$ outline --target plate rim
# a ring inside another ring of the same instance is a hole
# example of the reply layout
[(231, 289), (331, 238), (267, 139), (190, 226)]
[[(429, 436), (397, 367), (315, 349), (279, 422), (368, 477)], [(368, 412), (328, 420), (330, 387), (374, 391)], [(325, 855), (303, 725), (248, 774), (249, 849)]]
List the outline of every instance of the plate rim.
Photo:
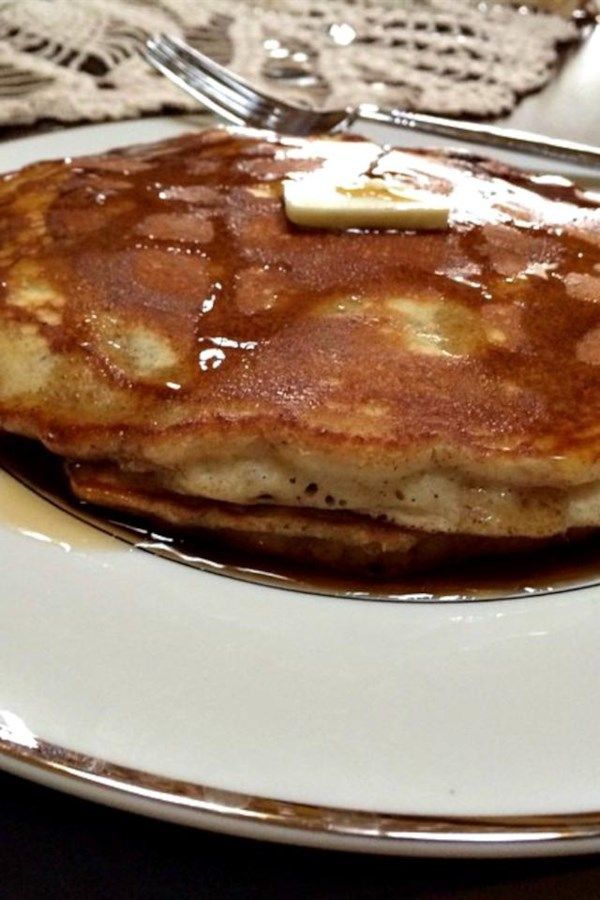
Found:
[(501, 855), (515, 857), (598, 852), (600, 839), (600, 811), (554, 814), (503, 816), (452, 816), (385, 813), (306, 803), (246, 794), (163, 776), (110, 762), (28, 735), (26, 741), (10, 738), (10, 730), (8, 738), (0, 737), (0, 769), (52, 787), (58, 786), (67, 793), (86, 797), (88, 791), (93, 791), (93, 799), (103, 804), (168, 820), (183, 814), (183, 823), (195, 827), (273, 841), (379, 854), (461, 857), (468, 856), (488, 857)]

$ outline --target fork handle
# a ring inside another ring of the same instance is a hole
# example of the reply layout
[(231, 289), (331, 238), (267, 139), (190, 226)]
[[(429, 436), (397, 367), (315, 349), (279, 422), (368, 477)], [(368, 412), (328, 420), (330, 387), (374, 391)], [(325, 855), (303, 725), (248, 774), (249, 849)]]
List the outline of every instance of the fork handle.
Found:
[(372, 104), (362, 104), (352, 112), (352, 121), (359, 119), (379, 122), (426, 133), (494, 147), (499, 149), (542, 156), (569, 161), (579, 165), (600, 167), (600, 148), (584, 144), (552, 138), (534, 133), (507, 129), (491, 125), (467, 122), (424, 114), (393, 109), (387, 110)]

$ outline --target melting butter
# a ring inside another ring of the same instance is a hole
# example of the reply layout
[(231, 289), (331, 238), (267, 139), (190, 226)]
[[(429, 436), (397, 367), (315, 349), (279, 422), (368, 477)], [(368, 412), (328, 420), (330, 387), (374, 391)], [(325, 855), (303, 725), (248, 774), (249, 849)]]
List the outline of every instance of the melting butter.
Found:
[(318, 172), (301, 178), (284, 180), (283, 189), (286, 215), (293, 223), (306, 227), (342, 229), (353, 228), (374, 228), (420, 230), (447, 229), (451, 205), (449, 197), (408, 185), (400, 179), (385, 178), (362, 175), (348, 182), (336, 183), (331, 173)]

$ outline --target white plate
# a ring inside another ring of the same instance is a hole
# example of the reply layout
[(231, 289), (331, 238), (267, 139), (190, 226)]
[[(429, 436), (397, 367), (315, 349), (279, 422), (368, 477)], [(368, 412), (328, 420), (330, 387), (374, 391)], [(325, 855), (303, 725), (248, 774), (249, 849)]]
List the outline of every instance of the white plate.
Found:
[[(511, 601), (433, 605), (364, 602), (291, 592), (198, 571), (148, 555), (75, 520), (0, 472), (0, 765), (6, 769), (88, 798), (179, 822), (250, 836), (347, 849), (438, 855), (509, 855), (600, 850), (600, 589), (591, 587)], [(0, 145), (0, 171), (40, 158), (83, 153), (179, 133), (185, 123), (156, 119), (68, 130)]]

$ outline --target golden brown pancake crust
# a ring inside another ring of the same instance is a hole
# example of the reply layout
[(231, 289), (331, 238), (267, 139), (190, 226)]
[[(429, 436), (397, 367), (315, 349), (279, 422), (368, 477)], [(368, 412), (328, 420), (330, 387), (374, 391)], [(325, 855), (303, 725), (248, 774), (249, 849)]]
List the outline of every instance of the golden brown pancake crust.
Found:
[[(0, 426), (39, 438), (55, 451), (80, 458), (113, 458), (124, 466), (162, 470), (167, 485), (202, 494), (182, 473), (191, 465), (239, 451), (248, 460), (292, 458), (286, 483), (294, 483), (294, 464), (314, 454), (336, 466), (389, 473), (442, 468), (472, 479), (500, 480), (555, 489), (600, 479), (600, 210), (577, 189), (467, 158), (434, 153), (389, 154), (361, 141), (307, 141), (216, 130), (102, 156), (38, 164), (3, 179), (0, 188), (0, 358)], [(302, 231), (285, 219), (280, 196), (280, 178), (317, 167), (348, 148), (362, 148), (372, 172), (401, 171), (411, 179), (457, 192), (450, 231), (421, 233)], [(247, 502), (261, 501), (260, 476), (247, 489)], [(313, 502), (301, 485), (297, 502)], [(269, 495), (275, 503), (296, 501)]]

